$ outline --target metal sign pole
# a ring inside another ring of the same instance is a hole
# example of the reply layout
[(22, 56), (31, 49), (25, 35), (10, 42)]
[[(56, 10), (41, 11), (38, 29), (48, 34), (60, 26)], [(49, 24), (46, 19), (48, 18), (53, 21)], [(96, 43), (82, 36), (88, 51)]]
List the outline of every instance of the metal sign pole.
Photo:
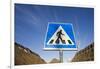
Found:
[(60, 63), (63, 63), (63, 50), (60, 50), (59, 53)]

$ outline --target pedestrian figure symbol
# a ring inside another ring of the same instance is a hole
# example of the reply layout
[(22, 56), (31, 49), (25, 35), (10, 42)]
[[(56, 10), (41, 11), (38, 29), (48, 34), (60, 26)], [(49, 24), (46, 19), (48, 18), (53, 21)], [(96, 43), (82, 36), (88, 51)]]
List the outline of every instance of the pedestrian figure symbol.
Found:
[(62, 44), (63, 42), (61, 35), (65, 35), (61, 32), (63, 31), (61, 30), (59, 31), (58, 31), (56, 35), (57, 37), (56, 43), (59, 44), (59, 43), (61, 39)]

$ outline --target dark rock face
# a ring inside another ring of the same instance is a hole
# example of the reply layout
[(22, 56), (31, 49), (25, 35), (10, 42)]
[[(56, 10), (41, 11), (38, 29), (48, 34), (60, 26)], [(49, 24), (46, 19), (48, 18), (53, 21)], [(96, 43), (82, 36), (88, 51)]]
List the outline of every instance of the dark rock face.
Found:
[(32, 51), (30, 49), (23, 46), (17, 43), (15, 43), (15, 65), (23, 65), (36, 64), (45, 64), (46, 63), (39, 55)]
[(85, 48), (77, 52), (72, 60), (72, 62), (76, 62), (85, 61), (94, 61), (94, 43), (93, 43), (89, 45)]

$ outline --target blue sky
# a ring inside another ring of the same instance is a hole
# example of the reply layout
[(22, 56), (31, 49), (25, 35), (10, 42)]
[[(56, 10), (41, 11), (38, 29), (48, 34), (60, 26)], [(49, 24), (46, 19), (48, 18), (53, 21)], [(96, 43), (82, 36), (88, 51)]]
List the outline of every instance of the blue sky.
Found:
[[(47, 28), (48, 22), (53, 22), (68, 23), (72, 23), (74, 28), (75, 36), (76, 44), (77, 42), (81, 43), (79, 45), (79, 50), (84, 48), (91, 43), (94, 42), (94, 9), (92, 8), (73, 7), (68, 7), (52, 6), (43, 5), (41, 6), (42, 5), (22, 4), (15, 4), (15, 41), (20, 44), (31, 49), (33, 51), (37, 53), (44, 59), (48, 62), (49, 61), (53, 58), (59, 58), (59, 52), (57, 51), (45, 51), (43, 50), (45, 37)], [(64, 62), (66, 62), (70, 59), (75, 55), (76, 51), (64, 51)]]

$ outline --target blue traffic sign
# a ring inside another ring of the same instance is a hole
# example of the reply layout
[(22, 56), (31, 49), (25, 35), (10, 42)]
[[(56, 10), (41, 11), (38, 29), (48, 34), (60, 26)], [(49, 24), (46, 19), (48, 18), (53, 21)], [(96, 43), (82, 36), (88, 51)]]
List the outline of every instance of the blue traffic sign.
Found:
[(76, 46), (74, 34), (73, 27), (71, 23), (49, 23), (47, 29), (45, 40), (44, 45), (44, 50), (77, 50), (77, 46)]

